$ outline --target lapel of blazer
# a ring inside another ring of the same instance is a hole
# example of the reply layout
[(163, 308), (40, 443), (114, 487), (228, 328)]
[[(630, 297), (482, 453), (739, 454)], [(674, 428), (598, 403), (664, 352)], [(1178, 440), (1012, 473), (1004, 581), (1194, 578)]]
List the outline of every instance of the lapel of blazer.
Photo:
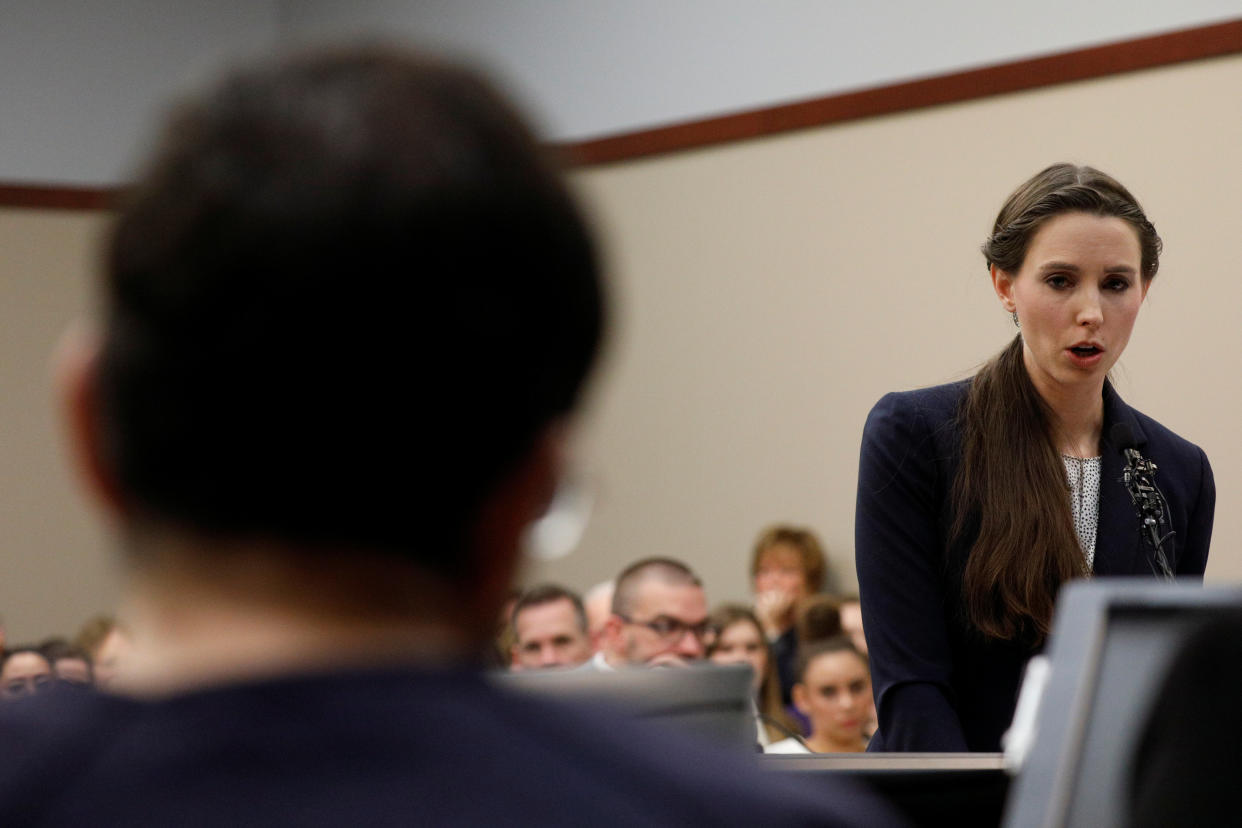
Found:
[(1103, 390), (1103, 431), (1101, 439), (1101, 467), (1099, 519), (1093, 569), (1096, 575), (1144, 574), (1149, 570), (1140, 536), (1136, 511), (1122, 482), (1123, 458), (1120, 448), (1112, 440), (1112, 429), (1115, 424), (1124, 422), (1129, 425), (1138, 448), (1142, 452), (1147, 439), (1131, 408), (1123, 402), (1107, 380)]

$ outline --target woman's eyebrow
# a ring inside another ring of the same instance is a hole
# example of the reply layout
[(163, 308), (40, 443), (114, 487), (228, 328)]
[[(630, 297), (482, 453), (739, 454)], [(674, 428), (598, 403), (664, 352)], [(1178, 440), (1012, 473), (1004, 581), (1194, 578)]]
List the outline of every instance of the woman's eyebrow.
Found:
[[(1038, 269), (1039, 272), (1044, 273), (1058, 271), (1077, 273), (1081, 273), (1081, 267), (1073, 263), (1057, 261), (1053, 261), (1042, 264)], [(1122, 264), (1107, 266), (1103, 269), (1107, 273), (1129, 274), (1132, 275), (1137, 273), (1136, 269), (1130, 265)]]

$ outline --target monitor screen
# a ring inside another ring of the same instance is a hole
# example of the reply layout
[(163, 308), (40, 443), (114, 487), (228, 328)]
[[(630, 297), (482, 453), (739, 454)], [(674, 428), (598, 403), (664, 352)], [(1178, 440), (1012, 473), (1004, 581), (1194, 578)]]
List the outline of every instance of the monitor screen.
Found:
[(1060, 826), (1104, 828), (1126, 824), (1130, 760), (1170, 661), (1188, 632), (1221, 609), (1242, 606), (1242, 588), (1154, 582), (1151, 578), (1100, 578), (1068, 585), (1060, 596), (1048, 651), (1049, 669), (1035, 715), (1034, 739), (1012, 787), (1004, 823), (1009, 826)]
[(586, 702), (597, 701), (637, 717), (690, 732), (752, 752), (757, 750), (757, 726), (751, 693), (752, 668), (748, 665), (719, 665), (702, 663), (682, 667), (632, 668), (609, 672), (586, 669), (527, 671), (494, 674), (494, 679), (502, 686), (522, 691), (543, 693)]

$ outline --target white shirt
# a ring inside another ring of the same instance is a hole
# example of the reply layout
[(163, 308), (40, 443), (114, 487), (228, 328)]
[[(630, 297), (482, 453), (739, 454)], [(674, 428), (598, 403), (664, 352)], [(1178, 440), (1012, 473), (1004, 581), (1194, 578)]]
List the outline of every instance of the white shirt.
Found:
[(801, 742), (801, 741), (793, 737), (789, 737), (768, 745), (764, 749), (765, 754), (809, 754), (814, 753)]

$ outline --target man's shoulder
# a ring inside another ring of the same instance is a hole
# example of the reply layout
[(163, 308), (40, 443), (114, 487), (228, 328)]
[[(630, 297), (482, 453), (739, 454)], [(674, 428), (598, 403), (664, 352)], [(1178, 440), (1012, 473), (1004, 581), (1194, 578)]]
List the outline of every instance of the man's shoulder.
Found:
[(888, 824), (885, 806), (850, 786), (817, 779), (812, 786), (762, 772), (753, 756), (735, 755), (625, 719), (617, 713), (505, 692), (470, 674), (384, 674), (269, 682), (197, 693), (156, 702), (139, 702), (94, 696), (40, 700), (0, 715), (0, 736), (10, 757), (0, 762), (0, 824), (140, 824), (245, 825), (257, 824), (405, 824), (412, 819), (439, 824), (579, 824), (585, 821), (609, 824)]

